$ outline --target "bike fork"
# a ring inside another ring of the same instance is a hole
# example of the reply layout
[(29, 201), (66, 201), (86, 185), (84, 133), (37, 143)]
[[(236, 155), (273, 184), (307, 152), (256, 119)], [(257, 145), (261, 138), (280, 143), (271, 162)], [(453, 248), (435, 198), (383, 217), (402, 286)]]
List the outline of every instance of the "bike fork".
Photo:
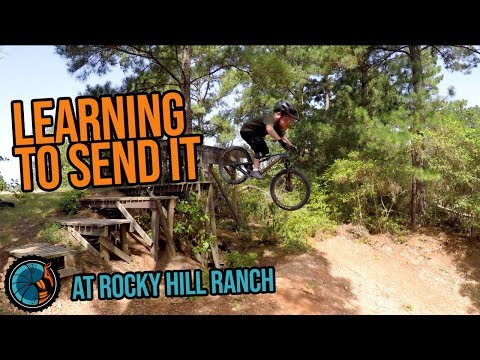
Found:
[(287, 171), (285, 183), (285, 189), (288, 193), (289, 192), (293, 191), (292, 180), (291, 178), (290, 163), (289, 159), (285, 159), (285, 167)]

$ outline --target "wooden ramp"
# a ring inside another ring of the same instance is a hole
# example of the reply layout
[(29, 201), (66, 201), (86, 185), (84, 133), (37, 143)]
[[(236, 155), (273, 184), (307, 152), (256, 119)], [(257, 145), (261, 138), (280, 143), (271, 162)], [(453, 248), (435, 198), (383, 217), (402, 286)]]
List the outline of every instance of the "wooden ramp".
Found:
[[(135, 228), (134, 224), (135, 220), (127, 219), (103, 219), (81, 218), (75, 218), (77, 219), (57, 220), (57, 222), (64, 226), (69, 233), (83, 246), (91, 253), (96, 256), (108, 261), (110, 260), (110, 252), (116, 255), (120, 258), (129, 263), (133, 261), (129, 254), (127, 235), (128, 232), (132, 232)], [(98, 237), (99, 250), (96, 247), (83, 236), (89, 236)], [(115, 238), (114, 233), (119, 233), (119, 244), (115, 246)]]
[[(130, 221), (132, 229), (130, 231), (135, 239), (140, 241), (150, 248), (152, 255), (156, 261), (159, 259), (159, 250), (160, 232), (162, 232), (166, 240), (166, 250), (168, 255), (172, 258), (176, 254), (173, 235), (174, 219), (174, 210), (179, 197), (175, 196), (142, 196), (132, 197), (97, 197), (82, 199), (81, 201), (83, 206), (96, 209), (118, 209), (126, 219)], [(144, 209), (152, 211), (151, 230), (152, 236), (150, 237), (135, 220), (127, 209)]]
[(18, 258), (29, 255), (35, 255), (43, 257), (47, 259), (61, 259), (59, 266), (58, 271), (61, 278), (80, 273), (80, 271), (75, 264), (75, 256), (78, 252), (77, 251), (60, 246), (44, 243), (33, 243), (18, 247), (8, 251), (11, 256)]

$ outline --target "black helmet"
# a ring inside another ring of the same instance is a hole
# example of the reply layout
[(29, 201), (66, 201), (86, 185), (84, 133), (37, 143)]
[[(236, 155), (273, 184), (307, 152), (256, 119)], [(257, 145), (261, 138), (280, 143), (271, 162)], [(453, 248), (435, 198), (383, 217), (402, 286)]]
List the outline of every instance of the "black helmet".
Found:
[(282, 112), (282, 115), (286, 113), (296, 120), (299, 120), (298, 112), (294, 106), (289, 102), (285, 100), (280, 100), (280, 101), (276, 103), (273, 109), (274, 112), (278, 112), (278, 111)]

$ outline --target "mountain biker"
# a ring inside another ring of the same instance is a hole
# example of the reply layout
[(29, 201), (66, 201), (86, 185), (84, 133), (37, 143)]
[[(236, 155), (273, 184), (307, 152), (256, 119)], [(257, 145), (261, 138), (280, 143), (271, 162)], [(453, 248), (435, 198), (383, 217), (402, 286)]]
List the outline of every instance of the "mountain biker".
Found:
[(298, 112), (294, 106), (289, 102), (285, 100), (280, 100), (274, 105), (273, 114), (271, 114), (249, 120), (241, 127), (240, 132), (241, 137), (248, 143), (254, 152), (253, 168), (249, 175), (258, 179), (264, 178), (259, 172), (260, 159), (269, 154), (269, 150), (264, 138), (268, 134), (280, 143), (283, 148), (287, 150), (293, 148), (292, 144), (285, 134), (288, 128), (293, 124), (295, 120), (299, 120)]

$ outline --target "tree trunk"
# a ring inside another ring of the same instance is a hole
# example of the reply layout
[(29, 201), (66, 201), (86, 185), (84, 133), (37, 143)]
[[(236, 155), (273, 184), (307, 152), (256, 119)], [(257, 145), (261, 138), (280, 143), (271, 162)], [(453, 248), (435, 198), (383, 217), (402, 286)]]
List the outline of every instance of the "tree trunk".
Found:
[(182, 76), (181, 91), (185, 97), (186, 127), (186, 134), (192, 134), (193, 130), (192, 121), (191, 98), (191, 62), (192, 48), (189, 44), (183, 47), (182, 68)]
[(327, 77), (325, 76), (323, 79), (323, 89), (325, 96), (325, 111), (328, 111), (330, 108), (330, 102), (329, 89)]
[[(425, 150), (425, 145), (423, 137), (423, 133), (426, 123), (424, 112), (422, 108), (423, 102), (422, 94), (423, 86), (423, 70), (421, 58), (421, 49), (419, 45), (410, 45), (409, 49), (412, 71), (412, 83), (414, 90), (414, 119), (412, 129), (412, 134), (421, 136), (420, 142), (412, 141), (411, 156), (413, 168), (414, 172), (412, 176), (411, 211), (411, 225), (413, 229), (418, 224), (425, 212), (426, 207), (425, 188), (425, 184), (423, 180), (419, 180), (415, 172), (425, 168), (424, 154)], [(417, 116), (421, 120), (417, 122)]]

